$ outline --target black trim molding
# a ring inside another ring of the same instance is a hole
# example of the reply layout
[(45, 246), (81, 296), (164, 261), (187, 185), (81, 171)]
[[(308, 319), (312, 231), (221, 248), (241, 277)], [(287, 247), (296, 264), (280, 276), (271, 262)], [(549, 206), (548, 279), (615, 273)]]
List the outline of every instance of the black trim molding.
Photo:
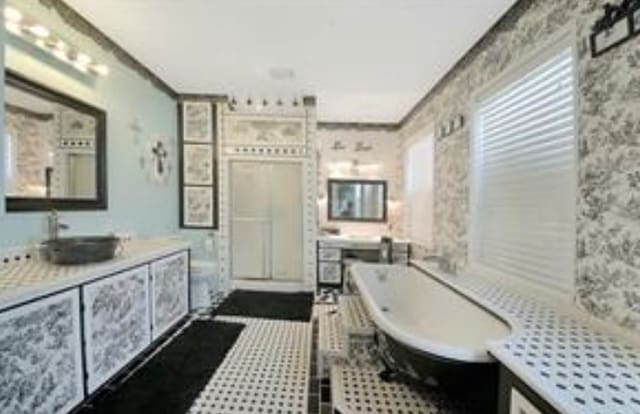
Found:
[(31, 80), (16, 72), (5, 69), (5, 85), (12, 86), (30, 94), (37, 96), (46, 100), (58, 103), (90, 116), (96, 120), (95, 150), (96, 184), (96, 195), (95, 199), (64, 198), (6, 197), (6, 211), (10, 212), (31, 211), (43, 211), (54, 209), (70, 211), (77, 210), (106, 210), (108, 205), (107, 186), (107, 142), (106, 111), (81, 101), (71, 96), (52, 89), (47, 86)]
[(323, 122), (319, 121), (316, 126), (320, 130), (344, 130), (367, 131), (375, 131), (394, 132), (399, 130), (401, 126), (397, 123), (379, 123), (357, 122)]
[[(328, 179), (327, 184), (328, 205), (327, 212), (327, 217), (328, 221), (352, 222), (382, 223), (386, 222), (388, 213), (387, 210), (388, 195), (387, 182), (386, 180), (372, 180), (350, 179)], [(332, 204), (333, 197), (332, 184), (340, 184), (381, 185), (383, 189), (383, 213), (381, 218), (364, 218), (332, 216), (333, 207)]]

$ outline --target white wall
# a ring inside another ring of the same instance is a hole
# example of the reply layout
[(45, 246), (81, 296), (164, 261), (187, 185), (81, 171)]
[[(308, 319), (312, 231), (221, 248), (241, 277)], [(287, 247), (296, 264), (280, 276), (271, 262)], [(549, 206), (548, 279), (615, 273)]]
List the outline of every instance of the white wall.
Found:
[[(397, 236), (402, 235), (402, 198), (403, 194), (402, 149), (402, 143), (395, 131), (381, 130), (363, 130), (350, 127), (342, 129), (328, 128), (318, 128), (318, 211), (320, 228), (327, 227), (339, 229), (343, 234), (370, 236), (376, 236), (386, 234)], [(327, 182), (329, 178), (347, 178), (378, 179), (387, 180), (388, 198), (388, 221), (384, 223), (366, 223), (335, 221), (329, 221), (327, 214)], [(358, 151), (357, 146), (364, 150)], [(358, 166), (353, 166), (355, 160)]]

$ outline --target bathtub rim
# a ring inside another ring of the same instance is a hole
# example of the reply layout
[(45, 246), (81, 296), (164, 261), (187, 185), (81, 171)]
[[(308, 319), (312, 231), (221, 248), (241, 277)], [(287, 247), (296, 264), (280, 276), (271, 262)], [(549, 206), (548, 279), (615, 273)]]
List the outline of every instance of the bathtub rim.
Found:
[[(406, 267), (414, 270), (442, 285), (453, 293), (461, 296), (502, 322), (508, 327), (509, 333), (503, 337), (495, 339), (486, 340), (484, 350), (480, 351), (474, 351), (461, 347), (438, 343), (431, 340), (421, 338), (395, 326), (390, 322), (385, 314), (376, 303), (370, 292), (361, 286), (365, 283), (357, 270), (358, 267), (369, 266), (376, 266), (371, 263), (356, 264), (352, 267), (352, 274), (359, 293), (375, 325), (386, 334), (407, 347), (451, 361), (457, 361), (463, 363), (492, 363), (498, 361), (490, 352), (492, 345), (505, 342), (514, 335), (517, 328), (515, 321), (491, 309), (437, 275), (412, 263)], [(401, 268), (405, 266), (391, 264), (383, 266)]]

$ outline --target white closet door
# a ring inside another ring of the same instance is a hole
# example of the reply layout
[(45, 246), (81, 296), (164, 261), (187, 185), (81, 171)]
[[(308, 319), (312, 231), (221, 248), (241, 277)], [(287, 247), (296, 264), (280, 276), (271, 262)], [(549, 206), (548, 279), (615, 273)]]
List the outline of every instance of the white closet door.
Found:
[(232, 162), (231, 167), (231, 243), (232, 277), (239, 279), (265, 279), (270, 277), (268, 269), (269, 261), (270, 225), (271, 221), (268, 165), (252, 162)]
[(302, 169), (300, 163), (272, 163), (270, 176), (271, 184), (271, 210), (272, 214), (271, 235), (271, 275), (275, 280), (298, 281), (303, 279), (303, 220), (302, 207), (303, 203), (302, 194)]

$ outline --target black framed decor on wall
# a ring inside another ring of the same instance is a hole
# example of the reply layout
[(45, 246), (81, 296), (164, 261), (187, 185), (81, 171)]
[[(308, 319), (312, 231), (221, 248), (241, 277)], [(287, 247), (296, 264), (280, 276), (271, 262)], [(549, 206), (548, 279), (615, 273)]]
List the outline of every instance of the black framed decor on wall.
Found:
[(217, 104), (209, 100), (185, 100), (179, 103), (178, 112), (180, 176), (180, 228), (199, 229), (218, 229), (217, 164)]

